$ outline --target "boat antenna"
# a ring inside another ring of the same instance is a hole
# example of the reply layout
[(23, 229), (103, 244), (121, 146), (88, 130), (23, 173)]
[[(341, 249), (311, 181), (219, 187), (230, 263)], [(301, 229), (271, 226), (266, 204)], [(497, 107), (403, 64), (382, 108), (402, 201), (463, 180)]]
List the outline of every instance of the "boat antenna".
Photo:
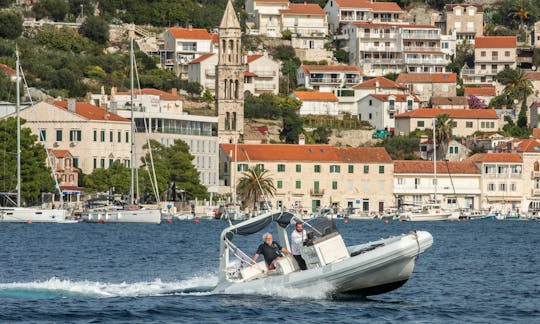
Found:
[(16, 45), (15, 56), (16, 54), (16, 98), (17, 132), (17, 192), (17, 207), (21, 207), (21, 137), (20, 126), (21, 128), (20, 121), (20, 65), (19, 60), (18, 45)]
[(437, 203), (437, 166), (436, 149), (437, 151), (436, 142), (436, 120), (434, 117), (433, 122), (433, 153), (434, 173), (434, 177), (433, 181), (434, 189), (434, 203)]

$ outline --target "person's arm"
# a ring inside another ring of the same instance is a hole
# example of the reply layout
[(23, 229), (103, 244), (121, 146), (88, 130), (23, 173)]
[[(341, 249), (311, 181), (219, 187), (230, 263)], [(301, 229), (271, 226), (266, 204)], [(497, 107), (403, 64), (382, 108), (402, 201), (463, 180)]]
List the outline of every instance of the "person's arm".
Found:
[(259, 255), (260, 254), (256, 253), (253, 258), (253, 262), (256, 263), (257, 259), (258, 259)]
[(290, 251), (283, 247), (281, 250), (283, 252), (287, 253), (288, 254), (292, 254)]

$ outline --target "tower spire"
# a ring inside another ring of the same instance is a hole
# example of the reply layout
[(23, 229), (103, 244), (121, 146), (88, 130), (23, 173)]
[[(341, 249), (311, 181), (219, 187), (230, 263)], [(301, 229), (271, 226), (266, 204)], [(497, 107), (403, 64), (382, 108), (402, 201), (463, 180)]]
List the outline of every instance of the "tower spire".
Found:
[(232, 3), (231, 0), (229, 0), (226, 7), (222, 20), (220, 24), (220, 29), (231, 28), (236, 28), (240, 29), (240, 24), (237, 17)]

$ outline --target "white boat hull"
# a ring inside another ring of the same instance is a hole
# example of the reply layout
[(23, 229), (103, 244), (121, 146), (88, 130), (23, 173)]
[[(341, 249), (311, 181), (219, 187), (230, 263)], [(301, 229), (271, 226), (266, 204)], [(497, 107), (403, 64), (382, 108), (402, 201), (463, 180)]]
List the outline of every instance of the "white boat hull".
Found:
[(105, 211), (101, 211), (83, 212), (82, 215), (83, 220), (90, 223), (142, 223), (159, 224), (161, 221), (161, 211), (158, 209), (140, 209), (138, 210), (123, 210)]
[(452, 214), (450, 213), (443, 212), (437, 213), (406, 213), (408, 212), (401, 214), (398, 216), (398, 220), (403, 221), (446, 221), (452, 218)]
[(0, 222), (22, 222), (26, 223), (35, 222), (42, 222), (57, 223), (64, 222), (66, 218), (66, 211), (61, 209), (46, 209), (32, 208), (17, 207), (13, 208), (0, 208)]
[(329, 294), (342, 293), (353, 294), (366, 296), (384, 293), (398, 288), (406, 282), (413, 272), (416, 256), (431, 246), (434, 241), (430, 233), (423, 231), (419, 231), (387, 239), (355, 246), (347, 248), (352, 257), (320, 267), (301, 271), (297, 271), (283, 275), (270, 275), (249, 281), (234, 281), (224, 280), (217, 285), (215, 291), (219, 293), (242, 293), (260, 291), (261, 287), (272, 287), (301, 289), (321, 285), (327, 289)]

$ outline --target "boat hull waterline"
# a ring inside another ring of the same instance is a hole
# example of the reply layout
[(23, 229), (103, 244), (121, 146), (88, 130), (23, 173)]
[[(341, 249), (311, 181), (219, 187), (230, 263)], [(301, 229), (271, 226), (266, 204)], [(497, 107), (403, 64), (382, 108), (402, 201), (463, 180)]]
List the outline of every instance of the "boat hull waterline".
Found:
[(159, 224), (161, 221), (161, 211), (158, 209), (141, 209), (137, 210), (126, 210), (104, 211), (100, 211), (86, 212), (82, 213), (82, 217), (85, 222), (94, 223), (142, 223)]

